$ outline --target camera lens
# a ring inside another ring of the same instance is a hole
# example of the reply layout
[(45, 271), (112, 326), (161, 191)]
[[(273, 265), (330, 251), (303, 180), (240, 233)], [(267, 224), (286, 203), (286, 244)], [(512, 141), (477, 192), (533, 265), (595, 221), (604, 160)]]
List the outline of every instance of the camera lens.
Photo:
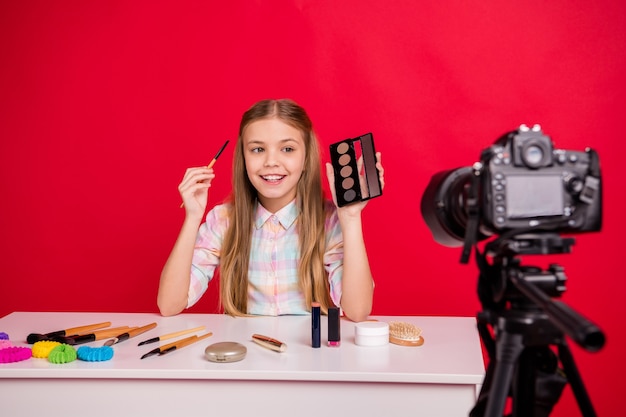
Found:
[[(433, 175), (422, 197), (421, 204), (422, 216), (433, 235), (434, 240), (441, 245), (451, 247), (461, 246), (464, 242), (465, 231), (468, 220), (467, 209), (468, 189), (473, 175), (471, 166), (456, 169), (443, 171)], [(481, 232), (478, 240), (486, 238)]]

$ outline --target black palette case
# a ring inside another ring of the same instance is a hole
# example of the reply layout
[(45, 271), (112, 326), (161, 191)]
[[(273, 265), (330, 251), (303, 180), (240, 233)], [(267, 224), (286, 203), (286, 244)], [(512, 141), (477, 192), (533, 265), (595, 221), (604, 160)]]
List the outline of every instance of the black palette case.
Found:
[(334, 183), (336, 192), (337, 203), (339, 207), (381, 196), (382, 188), (376, 166), (376, 153), (372, 133), (368, 133), (356, 138), (348, 139), (330, 145), (330, 155), (335, 177)]

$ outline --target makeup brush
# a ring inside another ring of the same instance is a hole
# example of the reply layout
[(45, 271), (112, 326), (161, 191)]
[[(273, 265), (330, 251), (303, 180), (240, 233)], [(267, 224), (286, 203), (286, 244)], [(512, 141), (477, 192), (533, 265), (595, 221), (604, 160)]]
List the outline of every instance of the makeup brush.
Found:
[[(226, 141), (222, 146), (214, 157), (207, 166), (207, 169), (210, 169), (214, 165), (218, 158), (221, 154), (229, 142), (229, 140), (226, 140)], [(185, 202), (181, 203), (180, 208), (184, 207), (184, 203)]]
[(184, 330), (160, 336), (145, 340), (139, 343), (138, 346), (144, 345), (173, 338), (205, 329), (205, 326), (200, 326), (195, 328)]
[(212, 331), (199, 337), (196, 335), (191, 336), (165, 345), (154, 349), (143, 355), (140, 359), (143, 359), (157, 354), (162, 355), (181, 348), (204, 339), (213, 335)]
[(80, 326), (56, 331), (44, 334), (32, 333), (27, 336), (27, 343), (32, 344), (39, 341), (46, 340), (50, 340), (55, 337), (61, 337), (65, 336), (78, 334), (93, 330), (105, 328), (110, 326), (112, 322), (104, 322), (93, 324)]
[(158, 355), (163, 355), (197, 342), (206, 338), (212, 336), (212, 332), (209, 332), (201, 336), (195, 335), (191, 337), (172, 344), (173, 346), (166, 348), (162, 348)]
[(73, 335), (68, 337), (57, 337), (52, 340), (57, 341), (70, 345), (77, 345), (112, 337), (117, 335), (121, 332), (129, 330), (136, 329), (136, 327), (123, 326), (114, 328), (94, 331), (93, 333), (77, 335)]
[(104, 344), (104, 346), (111, 346), (126, 340), (132, 337), (139, 335), (148, 331), (156, 327), (158, 323), (152, 323), (147, 325), (134, 329), (128, 331), (120, 334), (113, 338), (108, 340)]

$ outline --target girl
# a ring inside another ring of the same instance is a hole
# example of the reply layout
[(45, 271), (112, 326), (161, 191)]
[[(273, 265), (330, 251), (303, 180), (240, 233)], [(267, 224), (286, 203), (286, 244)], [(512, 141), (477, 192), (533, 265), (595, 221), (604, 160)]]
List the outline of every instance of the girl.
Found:
[[(354, 321), (364, 321), (371, 312), (374, 286), (363, 238), (361, 216), (365, 201), (337, 209), (332, 166), (327, 162), (326, 170), (334, 203), (324, 199), (320, 168), (320, 152), (310, 119), (304, 109), (289, 99), (260, 101), (243, 114), (234, 153), (233, 188), (228, 202), (216, 206), (207, 214), (205, 222), (201, 224), (207, 203), (208, 190), (215, 176), (214, 170), (206, 167), (188, 168), (178, 188), (187, 212), (180, 233), (162, 272), (158, 295), (158, 305), (162, 316), (174, 315), (191, 306), (203, 295), (219, 264), (220, 300), (225, 312), (232, 315), (265, 315), (308, 314), (312, 302), (319, 302), (324, 313), (329, 306), (338, 305), (347, 317)], [(377, 164), (382, 186), (384, 182), (380, 153), (377, 153)]]

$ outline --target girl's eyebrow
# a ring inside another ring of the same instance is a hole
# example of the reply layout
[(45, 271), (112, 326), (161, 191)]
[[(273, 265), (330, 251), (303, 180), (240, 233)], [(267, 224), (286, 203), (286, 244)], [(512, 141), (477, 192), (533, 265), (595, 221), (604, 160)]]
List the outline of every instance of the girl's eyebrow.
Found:
[[(264, 144), (267, 142), (259, 139), (254, 139), (247, 142), (248, 145), (253, 144), (257, 145), (258, 144)], [(284, 139), (279, 140), (279, 141), (281, 144), (293, 142), (297, 143), (298, 142), (296, 139), (292, 138), (286, 138)]]

